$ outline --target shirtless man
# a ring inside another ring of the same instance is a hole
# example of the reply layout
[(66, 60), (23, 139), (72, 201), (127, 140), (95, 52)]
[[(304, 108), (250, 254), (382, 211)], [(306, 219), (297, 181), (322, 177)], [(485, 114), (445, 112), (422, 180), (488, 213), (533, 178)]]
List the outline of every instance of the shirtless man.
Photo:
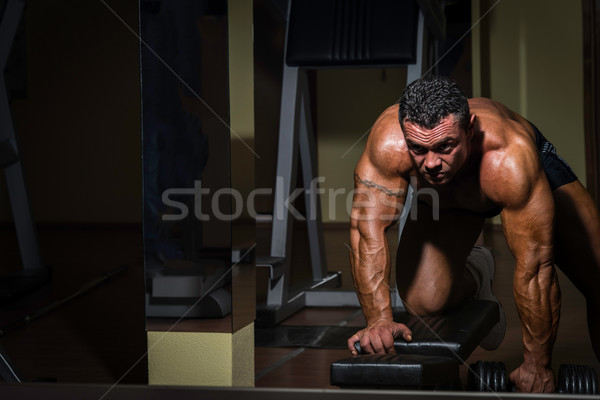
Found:
[[(439, 204), (429, 195), (417, 196), (411, 203), (418, 211), (416, 219), (408, 218), (400, 241), (396, 263), (396, 279), (399, 294), (408, 312), (420, 315), (439, 314), (458, 306), (471, 298), (497, 300), (491, 291), (491, 280), (494, 274), (493, 258), (487, 249), (474, 246), (486, 217), (500, 213), (507, 242), (516, 260), (514, 271), (514, 296), (522, 326), (525, 361), (509, 376), (519, 392), (551, 392), (555, 390), (555, 380), (551, 365), (551, 354), (558, 328), (560, 311), (560, 291), (554, 264), (559, 266), (586, 298), (589, 330), (596, 356), (600, 359), (600, 292), (597, 287), (600, 282), (600, 220), (598, 211), (591, 197), (553, 147), (532, 124), (500, 103), (484, 98), (467, 99), (455, 83), (443, 77), (425, 77), (408, 85), (399, 103), (387, 109), (375, 122), (363, 154), (355, 170), (355, 194), (351, 220), (351, 261), (355, 286), (368, 326), (348, 339), (348, 347), (355, 355), (354, 342), (359, 341), (363, 351), (394, 353), (393, 338), (413, 339), (406, 325), (393, 322), (390, 301), (390, 259), (385, 233), (402, 211), (409, 182), (415, 182), (417, 193), (423, 189), (436, 190)], [(503, 311), (501, 320), (481, 344), (489, 350), (499, 347), (504, 336), (505, 325)]]

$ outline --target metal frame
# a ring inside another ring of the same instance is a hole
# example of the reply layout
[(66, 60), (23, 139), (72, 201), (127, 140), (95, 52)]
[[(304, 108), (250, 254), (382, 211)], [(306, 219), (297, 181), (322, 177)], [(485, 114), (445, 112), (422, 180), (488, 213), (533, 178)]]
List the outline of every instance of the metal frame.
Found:
[[(284, 65), (277, 167), (276, 173), (277, 179), (275, 188), (270, 257), (257, 257), (256, 263), (257, 267), (270, 267), (269, 283), (266, 304), (257, 309), (257, 325), (274, 325), (306, 306), (306, 290), (338, 287), (341, 283), (341, 273), (327, 273), (322, 232), (322, 223), (320, 203), (318, 197), (318, 184), (314, 179), (316, 175), (316, 153), (310, 111), (309, 94), (306, 71), (300, 68)], [(298, 155), (301, 163), (304, 188), (310, 188), (305, 192), (308, 235), (313, 281), (296, 293), (290, 293), (291, 261), (289, 255), (291, 251), (293, 224), (292, 214), (288, 209), (289, 199), (293, 198), (293, 191), (296, 187)]]
[[(0, 23), (0, 66), (2, 73), (0, 81), (0, 146), (2, 150), (2, 159), (0, 165), (4, 170), (19, 246), (23, 269), (10, 276), (0, 278), (8, 281), (6, 286), (10, 286), (10, 291), (2, 294), (7, 297), (20, 294), (32, 289), (48, 281), (50, 277), (49, 269), (42, 265), (35, 226), (31, 215), (27, 192), (23, 175), (5, 80), (4, 72), (25, 6), (25, 0), (6, 0)], [(4, 380), (12, 382), (21, 382), (22, 378), (4, 349), (0, 345), (0, 375)]]
[[(269, 257), (257, 257), (256, 266), (270, 268), (267, 303), (257, 308), (257, 326), (271, 326), (280, 322), (305, 306), (322, 307), (361, 306), (354, 291), (326, 290), (341, 285), (341, 273), (328, 273), (326, 267), (320, 202), (318, 196), (318, 183), (315, 179), (316, 175), (316, 153), (312, 126), (306, 70), (298, 67), (290, 67), (284, 61), (277, 166), (272, 225), (271, 248)], [(292, 294), (290, 288), (291, 264), (290, 259), (293, 227), (292, 212), (287, 209), (288, 199), (292, 199), (296, 183), (298, 155), (301, 163), (304, 188), (310, 190), (305, 193), (308, 235), (312, 270), (312, 281)], [(407, 65), (407, 84), (422, 76), (425, 54), (424, 49), (426, 17), (421, 7), (418, 17), (416, 63)], [(406, 206), (400, 221), (400, 234), (406, 221), (413, 189), (409, 188)], [(392, 306), (398, 308), (404, 307), (398, 296), (392, 296)], [(429, 4), (427, 11), (429, 15), (438, 3), (425, 2)], [(288, 1), (287, 22), (290, 18), (291, 0)], [(286, 27), (286, 43), (284, 53), (287, 49), (289, 23)], [(441, 30), (438, 17), (434, 31)]]
[[(35, 226), (31, 216), (30, 208), (18, 150), (6, 86), (4, 80), (4, 72), (2, 72), (2, 79), (0, 79), (0, 142), (12, 155), (10, 162), (4, 165), (4, 169), (19, 245), (24, 270), (41, 270), (42, 266)], [(5, 9), (0, 22), (0, 68), (4, 71), (25, 5), (25, 0), (6, 0)]]
[(15, 382), (19, 383), (23, 381), (23, 379), (19, 371), (15, 367), (13, 362), (5, 351), (1, 345), (0, 347), (0, 376), (7, 382)]

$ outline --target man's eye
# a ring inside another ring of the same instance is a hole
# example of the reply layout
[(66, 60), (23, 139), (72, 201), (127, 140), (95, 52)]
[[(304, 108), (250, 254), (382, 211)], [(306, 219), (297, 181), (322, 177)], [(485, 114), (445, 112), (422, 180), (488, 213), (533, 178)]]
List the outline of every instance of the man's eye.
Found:
[(448, 143), (443, 143), (437, 148), (441, 151), (447, 151), (452, 149), (453, 148), (452, 144)]
[(424, 153), (425, 149), (423, 147), (416, 145), (409, 145), (409, 149), (413, 152), (419, 154), (420, 154)]

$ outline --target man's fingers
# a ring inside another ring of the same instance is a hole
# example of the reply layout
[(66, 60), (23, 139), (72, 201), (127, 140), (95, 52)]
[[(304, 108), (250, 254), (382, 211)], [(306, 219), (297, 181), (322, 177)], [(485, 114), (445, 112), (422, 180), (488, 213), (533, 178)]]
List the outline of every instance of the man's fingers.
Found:
[[(408, 342), (412, 341), (412, 333), (410, 329), (403, 324), (399, 324), (391, 321), (373, 324), (366, 328), (358, 332), (348, 339), (347, 344), (349, 351), (354, 355), (361, 353), (365, 354), (376, 353), (382, 353), (395, 354), (394, 339), (399, 337)], [(360, 344), (360, 349), (355, 348), (355, 344)]]
[(412, 333), (411, 331), (406, 325), (402, 324), (398, 324), (396, 329), (394, 333), (394, 337), (400, 337), (405, 341), (409, 342), (412, 341)]
[(381, 338), (384, 349), (384, 352), (391, 354), (396, 354), (396, 353), (394, 345), (394, 336), (389, 331), (385, 331), (381, 333)]
[(373, 335), (369, 337), (372, 348), (374, 353), (382, 353), (386, 352), (386, 350), (384, 344), (380, 335), (378, 331), (376, 334), (371, 334)]
[(405, 341), (410, 342), (412, 341), (412, 333), (409, 328), (405, 328), (402, 333), (402, 337)]
[(361, 350), (363, 354), (370, 354), (375, 352), (372, 346), (371, 341), (368, 335), (364, 335), (361, 339), (360, 342)]
[(349, 339), (348, 339), (347, 343), (349, 351), (354, 355), (358, 355), (358, 352), (355, 346), (355, 343), (358, 342), (360, 343), (360, 338), (359, 336), (355, 334)]

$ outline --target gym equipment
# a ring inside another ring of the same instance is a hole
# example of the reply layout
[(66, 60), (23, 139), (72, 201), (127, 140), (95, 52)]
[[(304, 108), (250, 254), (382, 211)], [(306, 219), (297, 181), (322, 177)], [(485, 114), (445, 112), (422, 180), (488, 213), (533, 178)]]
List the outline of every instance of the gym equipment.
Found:
[[(231, 293), (221, 287), (230, 279), (227, 273), (228, 265), (220, 259), (211, 261), (201, 262), (197, 265), (180, 268), (166, 268), (158, 272), (147, 274), (147, 278), (145, 298), (147, 317), (167, 317), (178, 318), (183, 316), (189, 318), (219, 318), (231, 313)], [(214, 273), (207, 275), (206, 268), (214, 269)]]
[(562, 364), (559, 369), (557, 384), (559, 393), (580, 394), (598, 394), (598, 377), (594, 368), (582, 365)]
[[(469, 391), (488, 392), (510, 392), (515, 390), (508, 378), (507, 372), (504, 363), (500, 362), (479, 361), (470, 365), (467, 387)], [(595, 369), (584, 365), (562, 364), (559, 368), (557, 383), (557, 392), (563, 394), (580, 394), (591, 395), (598, 394), (598, 378)]]
[(23, 269), (9, 276), (0, 277), (0, 302), (9, 301), (49, 281), (51, 274), (49, 268), (42, 265), (34, 222), (31, 216), (27, 192), (23, 175), (10, 106), (9, 97), (6, 85), (4, 73), (14, 40), (25, 6), (25, 0), (5, 0), (0, 21), (0, 67), (2, 71), (2, 79), (0, 79), (0, 165), (4, 170), (19, 246)]
[(16, 382), (18, 383), (23, 382), (22, 376), (15, 366), (14, 362), (13, 362), (5, 351), (1, 345), (0, 347), (0, 376), (7, 382)]
[(507, 392), (509, 387), (506, 368), (504, 363), (500, 362), (479, 361), (470, 365), (468, 373), (467, 384), (468, 390), (482, 392)]
[(372, 387), (426, 389), (445, 389), (461, 387), (458, 378), (459, 365), (468, 357), (499, 319), (499, 309), (497, 303), (489, 301), (471, 301), (456, 311), (448, 315), (432, 317), (422, 317), (412, 316), (405, 312), (396, 320), (407, 325), (413, 333), (413, 342), (396, 340), (394, 344), (397, 354), (393, 355), (377, 354), (361, 355), (337, 361), (332, 364), (330, 379), (332, 385), (343, 387)]
[(66, 303), (82, 295), (113, 278), (123, 272), (127, 270), (128, 266), (127, 265), (123, 265), (113, 270), (105, 273), (100, 277), (86, 284), (72, 294), (64, 298), (54, 302), (36, 311), (13, 322), (6, 326), (0, 328), (0, 337), (1, 337), (34, 321), (44, 316)]
[(453, 359), (446, 357), (437, 357), (406, 354), (401, 356), (384, 354), (370, 354), (339, 361), (331, 365), (331, 385), (346, 387), (367, 387), (393, 389), (417, 389), (430, 388), (440, 390), (450, 390), (460, 387), (458, 363)]
[[(397, 355), (379, 354), (361, 354), (360, 343), (354, 343), (359, 355), (334, 362), (330, 370), (330, 381), (332, 385), (344, 388), (386, 388), (447, 390), (463, 388), (458, 378), (459, 366), (464, 362), (499, 319), (499, 309), (496, 303), (489, 301), (471, 301), (456, 311), (447, 315), (434, 317), (416, 317), (404, 312), (394, 316), (394, 320), (406, 324), (413, 332), (413, 342), (396, 340), (394, 344)], [(475, 392), (509, 392), (514, 390), (508, 378), (506, 367), (503, 362), (479, 361), (469, 366), (466, 389)], [(589, 366), (562, 364), (559, 370), (557, 382), (558, 392), (564, 394), (598, 394), (598, 378), (595, 370)]]
[[(325, 262), (320, 204), (316, 176), (316, 153), (311, 121), (308, 86), (306, 73), (308, 69), (328, 68), (387, 67), (406, 66), (408, 84), (421, 76), (428, 50), (424, 44), (426, 31), (431, 31), (441, 37), (446, 29), (442, 3), (433, 0), (407, 1), (385, 0), (375, 2), (364, 0), (343, 1), (323, 0), (288, 1), (279, 136), (270, 251), (269, 255), (257, 257), (256, 266), (270, 269), (266, 304), (258, 306), (256, 326), (273, 326), (306, 306), (323, 306), (328, 307), (359, 306), (355, 292), (326, 290), (340, 286), (342, 274), (328, 272)], [(309, 283), (292, 291), (290, 287), (291, 267), (292, 219), (284, 201), (291, 198), (296, 185), (298, 155), (301, 164), (305, 197), (312, 279)], [(393, 306), (399, 306), (395, 300)]]
[[(231, 280), (231, 266), (238, 263), (252, 263), (254, 259), (254, 248), (223, 248), (210, 251), (204, 251), (203, 254), (212, 258), (202, 258), (186, 267), (172, 268), (166, 267), (157, 271), (147, 273), (146, 292), (145, 297), (147, 317), (194, 318), (221, 318), (231, 313), (232, 307), (231, 293), (222, 287)], [(208, 275), (207, 271), (212, 271)]]
[[(48, 282), (51, 276), (50, 268), (42, 265), (34, 222), (31, 216), (28, 198), (23, 175), (10, 106), (9, 96), (5, 79), (5, 71), (12, 47), (21, 19), (25, 5), (25, 0), (6, 0), (3, 5), (0, 23), (0, 66), (2, 73), (0, 81), (0, 165), (4, 170), (11, 207), (14, 220), (23, 268), (9, 276), (0, 277), (0, 303), (8, 302)], [(10, 382), (22, 382), (21, 377), (10, 358), (0, 345), (0, 376)]]

